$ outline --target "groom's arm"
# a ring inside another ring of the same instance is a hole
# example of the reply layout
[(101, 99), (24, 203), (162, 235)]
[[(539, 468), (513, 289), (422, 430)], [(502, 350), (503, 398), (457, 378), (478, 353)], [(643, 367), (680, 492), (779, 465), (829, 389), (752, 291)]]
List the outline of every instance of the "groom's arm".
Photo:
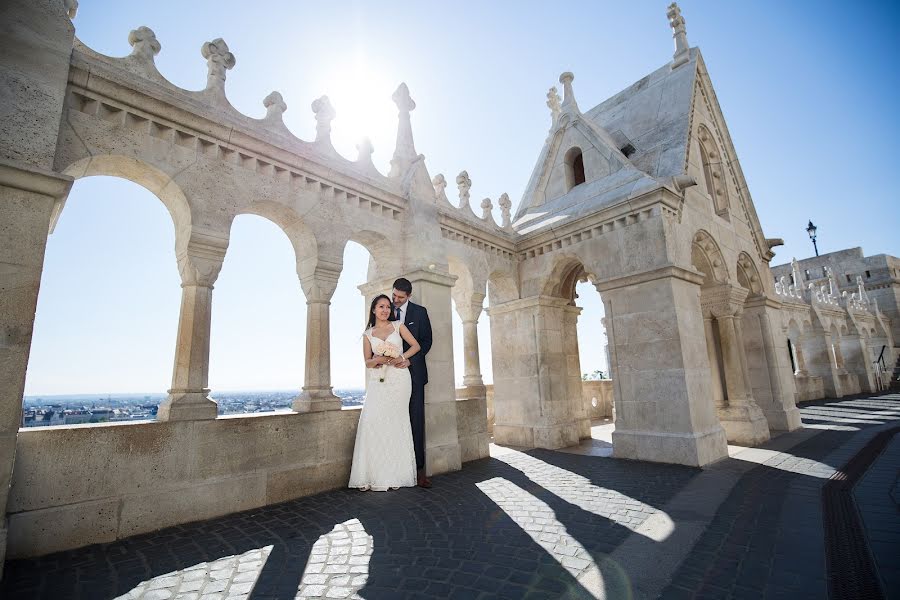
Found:
[(432, 345), (432, 330), (430, 321), (426, 307), (422, 307), (423, 318), (421, 319), (420, 338), (418, 341), (421, 347), (421, 353), (424, 357), (429, 351)]

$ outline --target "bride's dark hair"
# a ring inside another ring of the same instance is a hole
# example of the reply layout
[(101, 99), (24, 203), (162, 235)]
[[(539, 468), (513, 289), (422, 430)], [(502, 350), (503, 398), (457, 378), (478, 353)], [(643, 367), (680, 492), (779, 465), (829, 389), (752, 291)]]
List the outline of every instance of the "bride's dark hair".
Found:
[(386, 299), (391, 307), (391, 313), (388, 319), (390, 321), (396, 320), (396, 317), (392, 301), (387, 295), (381, 294), (374, 298), (370, 306), (368, 322), (367, 328), (372, 328), (375, 324), (376, 318), (374, 314), (374, 310), (378, 302), (382, 299)]

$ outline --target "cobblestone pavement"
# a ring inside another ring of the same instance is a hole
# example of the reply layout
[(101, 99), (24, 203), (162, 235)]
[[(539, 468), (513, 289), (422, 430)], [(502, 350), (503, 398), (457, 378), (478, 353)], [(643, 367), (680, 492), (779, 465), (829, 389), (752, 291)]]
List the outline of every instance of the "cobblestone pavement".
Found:
[[(493, 458), (467, 463), (462, 471), (435, 477), (433, 490), (413, 488), (384, 493), (340, 490), (204, 522), (169, 528), (156, 533), (30, 560), (9, 561), (0, 588), (1, 598), (257, 599), (282, 598), (566, 598), (615, 597), (777, 598), (826, 597), (820, 493), (822, 484), (880, 428), (900, 420), (900, 395), (816, 403), (802, 408), (806, 428), (754, 449), (731, 448), (732, 457), (703, 470), (550, 451), (504, 451)], [(900, 535), (888, 526), (880, 526), (878, 540), (892, 544)], [(899, 460), (892, 449), (872, 467), (890, 469)], [(884, 488), (882, 477), (861, 482)]]

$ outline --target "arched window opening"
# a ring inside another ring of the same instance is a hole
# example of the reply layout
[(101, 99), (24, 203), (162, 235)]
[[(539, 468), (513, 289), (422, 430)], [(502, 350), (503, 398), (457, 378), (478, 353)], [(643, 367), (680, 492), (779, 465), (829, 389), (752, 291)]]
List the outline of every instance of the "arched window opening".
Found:
[(581, 149), (577, 147), (573, 147), (567, 152), (565, 160), (566, 170), (567, 191), (580, 184), (585, 183), (586, 180), (584, 167), (583, 156)]

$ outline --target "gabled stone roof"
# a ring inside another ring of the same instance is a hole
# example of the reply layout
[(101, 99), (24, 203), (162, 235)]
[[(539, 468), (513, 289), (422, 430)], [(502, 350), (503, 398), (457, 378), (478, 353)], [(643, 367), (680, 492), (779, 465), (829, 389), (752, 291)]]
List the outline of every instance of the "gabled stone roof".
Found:
[(572, 220), (590, 213), (603, 206), (612, 205), (669, 184), (670, 178), (684, 173), (693, 92), (697, 71), (698, 49), (691, 49), (689, 61), (672, 70), (670, 62), (580, 116), (603, 132), (603, 142), (610, 140), (619, 151), (630, 144), (634, 149), (622, 169), (575, 187), (565, 195), (542, 202), (534, 197), (535, 187), (548, 165), (548, 154), (566, 150), (552, 147), (553, 134), (543, 148), (514, 223), (517, 233), (524, 234)]
[(637, 168), (656, 178), (672, 177), (684, 172), (693, 91), (695, 83), (699, 50), (693, 47), (688, 62), (673, 70), (668, 63), (585, 113), (588, 118), (608, 131), (620, 148), (630, 143), (636, 150), (629, 158)]

